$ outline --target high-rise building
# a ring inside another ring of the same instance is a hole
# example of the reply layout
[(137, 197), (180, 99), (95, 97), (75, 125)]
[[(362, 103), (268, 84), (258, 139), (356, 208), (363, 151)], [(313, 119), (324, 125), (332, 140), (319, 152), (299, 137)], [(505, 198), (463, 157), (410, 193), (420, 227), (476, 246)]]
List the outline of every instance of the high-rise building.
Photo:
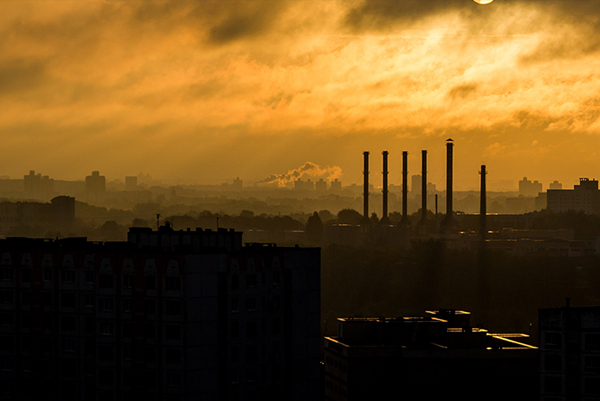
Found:
[(146, 228), (131, 228), (127, 242), (95, 243), (82, 238), (58, 240), (12, 239), (0, 240), (0, 392), (6, 400), (38, 400), (40, 388), (47, 400), (191, 400), (318, 399), (320, 388), (320, 253), (318, 248), (289, 248), (260, 244), (242, 245), (242, 233), (224, 229), (175, 231), (167, 225), (156, 231)]
[(534, 197), (538, 195), (542, 190), (542, 184), (537, 181), (530, 181), (525, 177), (519, 181), (519, 195), (522, 195), (526, 197)]
[(136, 176), (126, 176), (125, 179), (126, 190), (129, 191), (135, 191), (138, 189), (138, 185), (137, 180), (138, 182), (138, 177)]
[(101, 176), (98, 171), (93, 171), (91, 175), (86, 177), (86, 192), (87, 196), (94, 197), (98, 197), (106, 192), (106, 181), (105, 176)]
[(560, 400), (600, 400), (600, 306), (586, 307), (570, 307), (567, 299), (567, 306), (560, 308), (539, 309), (539, 335), (540, 397), (541, 401)]
[(590, 214), (600, 214), (600, 192), (598, 189), (598, 181), (594, 179), (580, 178), (580, 185), (575, 185), (573, 190), (559, 189), (549, 189), (547, 192), (547, 209), (554, 212), (581, 211)]

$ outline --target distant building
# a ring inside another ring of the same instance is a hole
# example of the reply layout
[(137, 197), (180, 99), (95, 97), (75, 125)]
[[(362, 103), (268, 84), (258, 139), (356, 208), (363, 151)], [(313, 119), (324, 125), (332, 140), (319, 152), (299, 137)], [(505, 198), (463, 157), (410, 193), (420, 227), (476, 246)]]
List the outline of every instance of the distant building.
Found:
[(47, 175), (43, 176), (40, 174), (35, 174), (35, 170), (31, 170), (28, 175), (24, 175), (23, 185), (24, 183), (24, 190), (26, 194), (37, 195), (45, 195), (49, 194), (53, 191), (54, 187), (54, 179), (50, 179)]
[(137, 183), (138, 177), (136, 176), (126, 176), (125, 178), (126, 190), (129, 191), (135, 191), (138, 189), (138, 185)]
[(522, 214), (535, 211), (536, 209), (536, 198), (532, 197), (519, 196), (517, 197), (506, 197), (506, 209), (508, 213), (515, 214)]
[[(415, 175), (411, 175), (411, 184), (410, 191), (414, 194), (419, 196), (422, 192), (422, 176), (419, 174)], [(436, 192), (437, 191), (436, 186), (436, 185), (430, 182), (428, 182), (427, 186), (427, 190), (428, 194), (432, 194)]]
[(86, 195), (90, 197), (97, 197), (103, 195), (106, 191), (106, 181), (105, 176), (100, 176), (99, 171), (93, 171), (91, 175), (86, 177)]
[(317, 191), (322, 192), (326, 190), (327, 188), (327, 183), (321, 178), (320, 180), (315, 183), (316, 189)]
[(304, 182), (300, 179), (298, 179), (294, 181), (294, 189), (297, 190), (304, 190)]
[(309, 179), (308, 178), (306, 182), (304, 182), (304, 189), (307, 190), (311, 191), (315, 189), (314, 184), (314, 182)]
[(428, 400), (453, 399), (473, 399), (499, 400), (516, 399), (534, 399), (537, 395), (537, 348), (522, 342), (527, 336), (523, 334), (513, 333), (498, 334), (470, 326), (470, 313), (457, 310), (440, 310), (429, 312), (429, 316), (386, 318), (338, 318), (338, 336), (325, 338), (325, 400), (348, 400), (387, 399), (391, 393), (405, 392), (408, 398)]
[(562, 183), (561, 183), (556, 180), (555, 181), (549, 184), (549, 189), (562, 189)]
[(534, 197), (538, 195), (538, 193), (542, 192), (542, 184), (537, 181), (531, 181), (524, 177), (523, 180), (519, 181), (519, 194), (528, 197)]
[(594, 179), (580, 178), (580, 184), (574, 186), (573, 190), (548, 189), (547, 194), (547, 209), (554, 212), (578, 211), (582, 211), (588, 214), (600, 214), (600, 192), (598, 189), (598, 181)]
[(232, 185), (233, 189), (237, 190), (241, 190), (243, 187), (243, 180), (241, 180), (238, 176), (237, 178), (233, 180), (233, 184)]
[(259, 400), (318, 400), (320, 393), (320, 253), (318, 248), (290, 248), (259, 244), (242, 246), (242, 233), (224, 229), (175, 231), (167, 225), (156, 232), (148, 228), (131, 228), (126, 242), (97, 243), (81, 238), (58, 240), (39, 240), (24, 238), (0, 240), (0, 375), (2, 400), (38, 400), (42, 389), (44, 400)]
[(333, 192), (340, 192), (342, 188), (341, 180), (340, 182), (337, 178), (330, 182), (330, 191)]
[(540, 401), (561, 400), (600, 400), (600, 306), (586, 307), (570, 307), (567, 300), (567, 306), (561, 308), (539, 309), (539, 335), (540, 397)]
[(31, 202), (0, 202), (0, 235), (5, 236), (10, 234), (13, 229), (27, 227), (35, 228), (45, 231), (58, 231), (65, 235), (71, 228), (75, 219), (75, 198), (66, 196), (60, 196), (52, 199), (51, 203)]

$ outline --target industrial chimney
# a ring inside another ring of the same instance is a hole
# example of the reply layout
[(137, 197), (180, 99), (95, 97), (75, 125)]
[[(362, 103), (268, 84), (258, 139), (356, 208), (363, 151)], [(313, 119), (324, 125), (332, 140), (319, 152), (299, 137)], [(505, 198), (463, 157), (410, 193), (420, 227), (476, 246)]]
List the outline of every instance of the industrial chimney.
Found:
[(367, 222), (369, 218), (368, 198), (369, 194), (369, 177), (368, 179), (369, 172), (369, 151), (363, 152), (364, 160), (364, 172), (363, 170), (364, 178), (364, 195), (363, 193), (364, 211), (363, 215), (364, 217), (364, 221)]
[(482, 164), (480, 173), (481, 177), (481, 182), (480, 205), (480, 235), (481, 239), (485, 241), (487, 234), (487, 224), (486, 217), (487, 213), (486, 196), (486, 166)]
[(389, 224), (388, 211), (388, 154), (387, 150), (382, 152), (383, 158), (383, 199), (382, 218), (380, 222), (383, 224)]
[(453, 141), (450, 137), (446, 142), (447, 154), (447, 163), (446, 176), (447, 180), (446, 185), (446, 215), (442, 223), (442, 227), (443, 231), (454, 231), (457, 225), (456, 224), (453, 217), (453, 145), (454, 147)]
[(403, 168), (402, 175), (403, 179), (402, 186), (402, 218), (400, 224), (406, 226), (410, 225), (410, 223), (407, 214), (407, 200), (408, 178), (408, 152), (403, 150)]
[(422, 209), (422, 216), (420, 222), (421, 226), (425, 226), (427, 221), (427, 151), (422, 149)]

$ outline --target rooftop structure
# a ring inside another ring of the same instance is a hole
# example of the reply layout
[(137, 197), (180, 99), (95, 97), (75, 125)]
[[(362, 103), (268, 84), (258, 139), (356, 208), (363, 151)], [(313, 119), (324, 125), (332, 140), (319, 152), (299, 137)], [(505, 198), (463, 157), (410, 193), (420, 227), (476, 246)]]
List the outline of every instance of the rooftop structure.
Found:
[(530, 399), (537, 394), (537, 356), (536, 347), (526, 344), (527, 335), (516, 333), (492, 333), (480, 327), (470, 327), (470, 312), (451, 309), (428, 311), (427, 315), (391, 318), (338, 318), (338, 337), (325, 337), (325, 395), (327, 400), (350, 400), (381, 399), (387, 395), (402, 393), (412, 398), (417, 394), (420, 399), (464, 398), (466, 394), (474, 394), (483, 399), (509, 399), (517, 393), (524, 399)]

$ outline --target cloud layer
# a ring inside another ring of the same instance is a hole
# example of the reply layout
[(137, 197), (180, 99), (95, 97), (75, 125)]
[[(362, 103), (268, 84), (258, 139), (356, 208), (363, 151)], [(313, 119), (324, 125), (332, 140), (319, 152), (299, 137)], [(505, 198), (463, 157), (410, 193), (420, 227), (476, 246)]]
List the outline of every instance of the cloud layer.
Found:
[[(599, 25), (600, 2), (588, 0), (498, 0), (484, 7), (469, 0), (271, 1), (150, 0), (30, 1), (2, 1), (5, 12), (0, 17), (0, 135), (9, 154), (4, 173), (17, 177), (32, 169), (61, 178), (80, 178), (97, 168), (114, 179), (144, 171), (162, 179), (196, 182), (240, 176), (248, 181), (258, 180), (273, 171), (288, 171), (310, 159), (321, 165), (342, 165), (347, 179), (359, 182), (361, 151), (388, 148), (393, 154), (407, 149), (416, 155), (425, 146), (443, 146), (443, 139), (451, 133), (466, 153), (477, 156), (457, 168), (466, 174), (481, 162), (502, 164), (503, 179), (540, 174), (539, 179), (551, 181), (592, 173), (599, 165), (589, 154), (600, 133)], [(557, 157), (566, 154), (582, 162), (551, 171)], [(512, 160), (506, 156), (515, 147), (532, 153), (526, 160), (517, 152)]]

